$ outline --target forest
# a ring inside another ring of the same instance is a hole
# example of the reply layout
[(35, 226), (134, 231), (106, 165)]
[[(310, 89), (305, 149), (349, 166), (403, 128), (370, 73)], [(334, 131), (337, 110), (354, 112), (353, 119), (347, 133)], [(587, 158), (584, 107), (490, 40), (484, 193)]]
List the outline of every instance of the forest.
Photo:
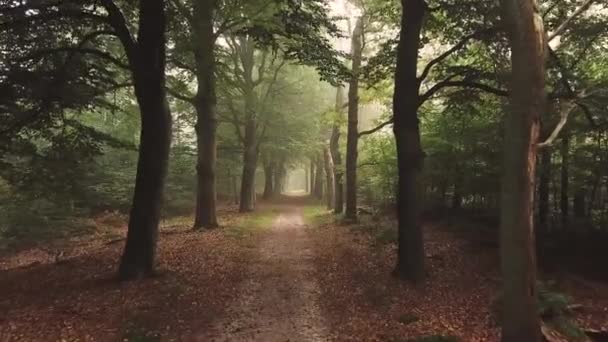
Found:
[(599, 0), (0, 0), (0, 341), (361, 341), (428, 342), (487, 341), (517, 342), (608, 341), (608, 2)]

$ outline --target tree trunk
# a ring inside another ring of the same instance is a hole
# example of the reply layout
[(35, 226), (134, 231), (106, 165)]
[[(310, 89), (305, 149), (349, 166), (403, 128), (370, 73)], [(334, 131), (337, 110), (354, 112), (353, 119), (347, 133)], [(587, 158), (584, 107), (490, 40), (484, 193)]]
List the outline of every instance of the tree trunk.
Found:
[(503, 342), (541, 341), (536, 282), (536, 263), (533, 218), (533, 205), (535, 174), (540, 117), (545, 109), (545, 34), (541, 18), (537, 12), (538, 6), (535, 0), (501, 0), (503, 20), (507, 31), (511, 47), (512, 72), (510, 88), (511, 111), (507, 117), (505, 126), (504, 171), (502, 183), (501, 218), (501, 260), (503, 283), (503, 313), (501, 321)]
[(585, 202), (586, 192), (584, 188), (579, 188), (575, 193), (573, 201), (573, 212), (574, 216), (576, 219), (580, 219), (585, 218), (586, 214), (586, 207)]
[(318, 153), (316, 157), (315, 167), (316, 171), (315, 180), (315, 185), (314, 194), (317, 199), (322, 199), (323, 197), (323, 189), (324, 169), (322, 165), (322, 158)]
[(232, 184), (231, 184), (233, 195), (233, 200), (234, 204), (239, 204), (238, 184), (237, 176), (235, 175), (230, 175), (231, 181)]
[(539, 198), (538, 201), (538, 213), (539, 231), (546, 231), (548, 228), (548, 219), (550, 207), (549, 201), (551, 170), (551, 151), (545, 147), (541, 152), (540, 165), (540, 171), (538, 193)]
[(119, 267), (119, 278), (123, 280), (132, 279), (153, 274), (155, 254), (163, 192), (167, 169), (171, 140), (171, 115), (166, 98), (165, 87), (165, 27), (164, 0), (141, 0), (139, 4), (140, 11), (139, 28), (136, 56), (130, 62), (133, 78), (136, 98), (140, 107), (141, 121), (141, 129), (138, 164), (132, 205), (130, 213), (126, 243)]
[(452, 201), (451, 208), (457, 210), (461, 209), (462, 205), (462, 190), (461, 177), (462, 176), (458, 175), (454, 185), (454, 192), (452, 197)]
[[(333, 126), (330, 141), (330, 151), (334, 166), (334, 214), (340, 214), (343, 212), (343, 177), (342, 160), (340, 150), (340, 129), (338, 121), (337, 119)], [(336, 102), (335, 107), (336, 115), (341, 116), (343, 103), (343, 87), (338, 85), (336, 92)]]
[(217, 116), (216, 111), (215, 72), (215, 64), (214, 49), (215, 41), (213, 29), (214, 0), (195, 0), (194, 5), (193, 45), (195, 50), (196, 74), (198, 86), (195, 98), (195, 106), (197, 113), (197, 122), (195, 128), (197, 139), (197, 198), (194, 225), (194, 229), (205, 228), (212, 228), (218, 226), (216, 211), (216, 188), (215, 173), (217, 156), (216, 141)]
[(308, 192), (308, 190), (310, 187), (310, 182), (309, 171), (307, 167), (305, 166), (304, 165), (305, 181), (305, 192)]
[(334, 162), (334, 204), (333, 206), (335, 214), (342, 214), (344, 205), (343, 200), (343, 180), (342, 182), (343, 175), (341, 154), (339, 149), (340, 129), (337, 124), (332, 127), (332, 133), (330, 143), (330, 150), (333, 162)]
[(257, 163), (258, 152), (255, 134), (256, 134), (256, 125), (254, 120), (249, 120), (247, 124), (246, 123), (244, 142), (243, 165), (243, 170), (241, 184), (241, 191), (239, 211), (242, 212), (249, 212), (254, 210), (255, 206), (255, 178)]
[(567, 226), (569, 222), (569, 174), (568, 170), (569, 166), (569, 137), (565, 136), (562, 138), (561, 151), (561, 156), (562, 160), (561, 165), (561, 177), (560, 200), (561, 220), (563, 228)]
[(358, 17), (352, 36), (351, 46), (352, 66), (351, 71), (353, 75), (349, 83), (348, 100), (348, 121), (347, 140), (346, 163), (346, 200), (345, 219), (353, 221), (357, 221), (357, 177), (358, 137), (359, 74), (362, 55), (362, 45), (363, 25), (362, 18)]
[(328, 146), (324, 146), (323, 151), (325, 172), (326, 176), (326, 195), (327, 209), (333, 209), (335, 192), (335, 186), (334, 173), (333, 171), (334, 167), (330, 151)]
[(276, 167), (274, 173), (274, 175), (273, 196), (277, 196), (284, 192), (286, 173), (284, 162), (285, 161), (280, 161)]
[(423, 0), (402, 0), (401, 32), (397, 50), (397, 62), (395, 76), (395, 87), (393, 101), (393, 112), (394, 124), (393, 129), (396, 141), (398, 165), (397, 204), (398, 232), (398, 256), (395, 272), (399, 277), (416, 282), (422, 282), (424, 278), (424, 250), (422, 230), (418, 222), (419, 190), (419, 177), (423, 166), (424, 154), (421, 147), (418, 116), (417, 116), (419, 88), (417, 77), (417, 66), (421, 32), (427, 5)]
[(316, 183), (315, 174), (316, 169), (315, 166), (315, 162), (313, 158), (311, 158), (310, 161), (310, 187), (309, 192), (311, 196), (314, 195), (314, 191)]
[(263, 198), (266, 200), (271, 199), (275, 192), (274, 188), (275, 170), (274, 164), (271, 162), (267, 162), (264, 166), (264, 170), (265, 182), (264, 187)]

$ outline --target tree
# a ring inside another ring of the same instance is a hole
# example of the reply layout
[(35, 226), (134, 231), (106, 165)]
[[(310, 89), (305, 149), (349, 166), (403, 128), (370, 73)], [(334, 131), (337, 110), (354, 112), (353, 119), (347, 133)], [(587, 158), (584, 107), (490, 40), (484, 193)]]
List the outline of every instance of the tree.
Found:
[(335, 114), (339, 117), (335, 118), (333, 122), (329, 147), (334, 167), (334, 206), (333, 204), (334, 213), (339, 214), (343, 212), (344, 208), (343, 195), (344, 191), (343, 184), (343, 178), (344, 172), (342, 164), (342, 159), (340, 149), (340, 135), (341, 135), (339, 122), (343, 109), (343, 87), (337, 86), (336, 95)]
[(218, 225), (216, 210), (216, 185), (215, 174), (217, 154), (216, 141), (216, 129), (217, 125), (215, 79), (215, 45), (217, 36), (214, 30), (214, 17), (216, 1), (212, 0), (193, 0), (192, 43), (196, 68), (197, 90), (194, 99), (194, 104), (197, 114), (197, 122), (195, 128), (197, 139), (197, 193), (194, 228), (212, 228)]
[(325, 190), (326, 197), (327, 209), (334, 209), (335, 193), (334, 166), (330, 150), (329, 151), (329, 146), (325, 145), (323, 148), (323, 152), (324, 164), (326, 179), (325, 183), (326, 185), (326, 192)]
[(345, 219), (355, 221), (357, 220), (357, 170), (358, 138), (359, 140), (358, 125), (359, 89), (359, 76), (362, 56), (363, 20), (360, 16), (356, 22), (355, 27), (352, 33), (351, 53), (352, 61), (351, 71), (352, 75), (349, 83), (348, 98), (348, 121), (347, 140), (346, 163), (346, 198)]
[(127, 53), (132, 72), (135, 94), (140, 107), (141, 117), (141, 129), (139, 155), (133, 200), (129, 221), (126, 245), (120, 262), (119, 275), (121, 279), (130, 279), (150, 275), (154, 272), (154, 261), (164, 182), (166, 177), (171, 139), (171, 116), (166, 99), (165, 88), (165, 28), (164, 1), (160, 0), (151, 1), (145, 0), (140, 1), (139, 28), (136, 42), (132, 39), (123, 16), (112, 2), (108, 0), (105, 4), (110, 22), (115, 29)]
[[(1, 24), (8, 30), (25, 30), (32, 33), (34, 38), (44, 38), (34, 33), (38, 31), (47, 36), (41, 44), (16, 44), (16, 52), (25, 54), (20, 62), (27, 68), (28, 61), (36, 60), (52, 75), (53, 81), (47, 84), (53, 91), (44, 92), (39, 101), (34, 93), (27, 101), (35, 104), (26, 115), (27, 121), (17, 122), (14, 127), (26, 124), (41, 130), (52, 128), (52, 115), (61, 115), (65, 109), (105, 102), (104, 96), (109, 90), (133, 86), (140, 112), (141, 124), (139, 155), (135, 185), (129, 221), (126, 246), (120, 262), (119, 277), (123, 280), (153, 274), (156, 242), (171, 139), (171, 117), (165, 94), (165, 4), (163, 0), (141, 1), (137, 6), (108, 0), (102, 0), (102, 9), (89, 2), (67, 2), (58, 7), (53, 1), (21, 4), (8, 10), (16, 15)], [(65, 85), (75, 86), (81, 81), (89, 93), (77, 102), (66, 101)], [(139, 9), (138, 33), (136, 40), (129, 29), (135, 25), (127, 20)], [(130, 72), (130, 81), (119, 85), (114, 79), (122, 79), (116, 68)], [(93, 134), (97, 131), (76, 123), (81, 128)], [(85, 60), (90, 67), (87, 72), (80, 61)], [(104, 61), (97, 65), (93, 61)], [(115, 57), (123, 52), (123, 56)]]
[(503, 290), (502, 341), (541, 341), (537, 299), (533, 215), (533, 204), (537, 150), (539, 134), (540, 115), (545, 109), (545, 65), (546, 43), (543, 21), (538, 10), (538, 3), (534, 0), (501, 0), (502, 17), (506, 28), (511, 48), (510, 112), (507, 117), (505, 127), (504, 173), (502, 183), (501, 208), (501, 261), (503, 280)]
[(423, 281), (424, 276), (424, 251), (421, 228), (418, 222), (419, 192), (418, 183), (424, 157), (421, 147), (419, 125), (417, 113), (419, 104), (417, 69), (419, 47), (424, 15), (428, 6), (423, 0), (402, 0), (402, 7), (401, 30), (397, 50), (397, 58), (393, 104), (393, 129), (396, 141), (399, 175), (397, 194), (398, 240), (398, 259), (395, 271), (398, 276), (417, 282)]

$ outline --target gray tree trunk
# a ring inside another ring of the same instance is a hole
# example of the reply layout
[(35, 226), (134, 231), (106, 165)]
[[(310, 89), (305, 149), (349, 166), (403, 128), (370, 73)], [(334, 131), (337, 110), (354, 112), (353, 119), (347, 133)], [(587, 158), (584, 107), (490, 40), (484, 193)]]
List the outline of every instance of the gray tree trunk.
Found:
[(359, 92), (359, 76), (362, 54), (362, 45), (363, 25), (362, 18), (358, 18), (352, 34), (351, 47), (352, 64), (351, 71), (353, 75), (349, 83), (348, 100), (348, 121), (347, 140), (346, 163), (346, 201), (345, 218), (352, 221), (357, 221), (357, 169), (358, 147), (358, 120)]
[(216, 110), (215, 71), (215, 59), (214, 52), (215, 42), (213, 24), (214, 0), (195, 0), (193, 6), (193, 35), (194, 57), (196, 65), (197, 91), (195, 98), (195, 108), (197, 112), (197, 122), (195, 128), (197, 139), (197, 197), (195, 214), (194, 229), (218, 227), (216, 211), (216, 188), (215, 173), (217, 156), (216, 141), (217, 117)]
[(510, 89), (510, 112), (507, 116), (505, 127), (505, 140), (501, 203), (501, 260), (503, 283), (503, 313), (501, 321), (503, 342), (541, 341), (540, 324), (537, 299), (533, 209), (535, 174), (540, 122), (540, 116), (546, 108), (545, 79), (545, 56), (546, 42), (544, 28), (536, 0), (501, 0), (502, 16), (507, 31), (511, 49), (512, 71)]

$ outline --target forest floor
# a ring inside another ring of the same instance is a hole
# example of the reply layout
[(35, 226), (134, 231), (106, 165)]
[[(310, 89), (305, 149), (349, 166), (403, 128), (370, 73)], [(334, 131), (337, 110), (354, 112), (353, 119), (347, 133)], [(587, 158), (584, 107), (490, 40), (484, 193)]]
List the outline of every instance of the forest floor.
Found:
[[(481, 248), (439, 222), (425, 225), (428, 276), (424, 286), (414, 286), (390, 276), (394, 261), (394, 230), (388, 228), (392, 222), (364, 220), (360, 224), (342, 225), (320, 206), (307, 205), (303, 198), (282, 199), (281, 204), (265, 204), (252, 214), (238, 214), (233, 207), (220, 210), (223, 228), (202, 232), (191, 231), (191, 217), (165, 221), (161, 230), (158, 254), (159, 277), (121, 284), (113, 279), (123, 243), (124, 223), (117, 224), (114, 231), (56, 244), (45, 248), (33, 247), (0, 256), (0, 341), (314, 341), (408, 341), (425, 336), (442, 336), (446, 339), (429, 339), (423, 341), (499, 341), (493, 304), (498, 296), (499, 278), (496, 248)], [(608, 285), (567, 274), (552, 274), (556, 289), (567, 293), (577, 308), (570, 319), (586, 328), (603, 329), (608, 327)]]

